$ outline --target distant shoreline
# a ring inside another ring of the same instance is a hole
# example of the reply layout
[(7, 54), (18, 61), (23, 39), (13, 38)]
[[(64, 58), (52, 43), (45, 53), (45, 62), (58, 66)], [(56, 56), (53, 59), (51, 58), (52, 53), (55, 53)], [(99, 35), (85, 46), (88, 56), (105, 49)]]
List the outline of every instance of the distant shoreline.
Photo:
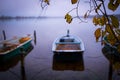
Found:
[[(44, 16), (37, 16), (39, 17), (31, 16), (18, 16), (14, 17), (10, 16), (0, 16), (0, 20), (6, 20), (19, 19), (40, 19), (53, 18), (65, 18), (63, 17), (59, 17), (61, 16), (56, 17)], [(120, 14), (116, 14), (115, 16), (117, 17), (120, 22)], [(92, 15), (87, 18), (91, 18), (95, 16), (93, 15)], [(83, 16), (79, 16), (82, 18), (83, 18)]]

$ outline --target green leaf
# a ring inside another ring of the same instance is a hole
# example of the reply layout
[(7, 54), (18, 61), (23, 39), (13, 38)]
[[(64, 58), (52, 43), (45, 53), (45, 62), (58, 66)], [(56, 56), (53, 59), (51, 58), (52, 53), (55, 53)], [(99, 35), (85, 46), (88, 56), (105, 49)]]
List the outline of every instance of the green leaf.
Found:
[(119, 22), (118, 18), (112, 15), (110, 16), (113, 27), (118, 28), (119, 26)]
[(94, 34), (96, 38), (96, 41), (97, 43), (101, 35), (101, 28), (99, 28), (95, 30), (97, 31), (94, 32)]
[(72, 5), (73, 4), (76, 4), (78, 0), (71, 0)]
[(72, 17), (72, 16), (67, 13), (65, 16), (66, 22), (70, 24), (71, 23), (73, 18)]

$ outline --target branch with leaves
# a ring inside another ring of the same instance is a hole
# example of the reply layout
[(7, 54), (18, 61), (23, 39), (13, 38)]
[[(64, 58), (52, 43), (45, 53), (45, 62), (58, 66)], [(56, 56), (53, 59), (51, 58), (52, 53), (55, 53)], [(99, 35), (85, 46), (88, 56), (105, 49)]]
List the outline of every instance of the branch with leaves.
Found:
[[(95, 30), (94, 34), (97, 42), (98, 42), (100, 38), (102, 44), (104, 43), (104, 39), (102, 39), (106, 37), (107, 38), (107, 42), (112, 46), (116, 47), (119, 52), (120, 52), (120, 27), (118, 18), (114, 15), (108, 15), (107, 11), (105, 10), (108, 9), (114, 12), (115, 11), (116, 11), (119, 6), (120, 2), (120, 0), (110, 0), (108, 4), (108, 6), (106, 9), (105, 4), (105, 0), (90, 0), (88, 1), (90, 5), (90, 9), (88, 9), (88, 10), (84, 15), (84, 17), (85, 19), (89, 17), (90, 13), (94, 11), (96, 14), (93, 18), (93, 24), (97, 27), (99, 27)], [(67, 14), (75, 9), (76, 9), (77, 13), (78, 13), (78, 7), (80, 6), (78, 6), (80, 2), (80, 0), (71, 0), (71, 3), (77, 4), (76, 8), (75, 8), (70, 11), (65, 15), (66, 22), (70, 23), (69, 24), (71, 23), (73, 19), (71, 15), (69, 14)], [(76, 15), (80, 16), (78, 14)]]
[(49, 6), (50, 2), (49, 0), (40, 0), (38, 1), (42, 4), (40, 4), (42, 9), (44, 9), (48, 4)]
[[(86, 2), (90, 3), (88, 4), (90, 5), (90, 9), (88, 9), (84, 15), (83, 15), (85, 19), (89, 17), (90, 13), (94, 11), (96, 14), (93, 18), (92, 20), (94, 25), (97, 27), (99, 27), (95, 30), (94, 34), (97, 42), (100, 40), (98, 39), (101, 39), (101, 43), (104, 43), (103, 37), (104, 38), (106, 37), (107, 38), (107, 42), (112, 46), (116, 47), (120, 54), (120, 27), (118, 18), (114, 15), (108, 15), (107, 11), (105, 10), (108, 9), (114, 12), (115, 11), (117, 10), (120, 4), (120, 0), (109, 0), (107, 5), (109, 6), (106, 9), (105, 5), (105, 0), (90, 0)], [(79, 8), (80, 0), (71, 0), (71, 4), (73, 5), (76, 4), (76, 7), (72, 9), (66, 13), (65, 18), (66, 22), (70, 24), (73, 20), (74, 18), (78, 18), (81, 22), (83, 22), (85, 21), (81, 19), (78, 13), (79, 12)], [(41, 2), (41, 7), (43, 8), (46, 6), (43, 6), (43, 3), (47, 4), (48, 6), (50, 2), (49, 0), (40, 0)], [(71, 17), (73, 16), (69, 14), (73, 11), (76, 11), (76, 17)]]

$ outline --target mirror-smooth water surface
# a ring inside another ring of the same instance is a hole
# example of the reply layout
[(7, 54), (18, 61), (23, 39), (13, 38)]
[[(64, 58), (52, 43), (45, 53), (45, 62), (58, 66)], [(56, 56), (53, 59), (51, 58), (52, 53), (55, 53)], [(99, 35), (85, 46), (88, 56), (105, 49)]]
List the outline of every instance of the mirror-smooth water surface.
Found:
[[(6, 34), (6, 38), (8, 39), (12, 38), (16, 36), (22, 36), (28, 34), (29, 34), (33, 35), (35, 30), (36, 32), (36, 45), (34, 42), (34, 36), (33, 39), (32, 44), (33, 48), (21, 61), (21, 57), (18, 56), (14, 57), (14, 59), (7, 63), (2, 65), (0, 65), (0, 80), (109, 80), (109, 77), (115, 79), (113, 80), (117, 80), (120, 79), (119, 76), (114, 75), (115, 73), (111, 76), (109, 75), (110, 67), (108, 59), (103, 55), (102, 51), (102, 47), (100, 42), (96, 43), (94, 35), (94, 32), (97, 27), (94, 26), (90, 18), (87, 23), (79, 23), (79, 19), (78, 21), (76, 20), (74, 21), (70, 24), (66, 23), (64, 19), (62, 18), (44, 18), (42, 19), (30, 19), (12, 20), (8, 20), (0, 21), (0, 40), (4, 40), (3, 39), (2, 31), (4, 30)], [(55, 39), (61, 35), (66, 35), (68, 29), (70, 30), (70, 34), (79, 36), (83, 41), (85, 45), (85, 52), (81, 55), (77, 54), (65, 55), (55, 55), (52, 51), (52, 44)]]

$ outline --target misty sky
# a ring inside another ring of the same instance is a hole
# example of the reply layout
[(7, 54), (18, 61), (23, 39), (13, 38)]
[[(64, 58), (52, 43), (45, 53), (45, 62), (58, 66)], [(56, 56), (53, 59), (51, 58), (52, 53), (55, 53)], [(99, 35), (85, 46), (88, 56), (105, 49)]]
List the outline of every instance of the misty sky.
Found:
[[(43, 11), (42, 10), (40, 5), (39, 0), (0, 0), (0, 17), (1, 15), (10, 16), (42, 16), (40, 15), (45, 16), (63, 16), (70, 10), (75, 7), (75, 5), (71, 5), (71, 0), (51, 0), (51, 2), (49, 6)], [(87, 3), (81, 2), (84, 0), (81, 0), (80, 9), (79, 14), (81, 15), (85, 14), (85, 13), (89, 7)], [(119, 8), (116, 12), (118, 15), (120, 11), (120, 10)], [(70, 14), (74, 14), (76, 13), (72, 13)], [(110, 11), (109, 13), (111, 13)]]

